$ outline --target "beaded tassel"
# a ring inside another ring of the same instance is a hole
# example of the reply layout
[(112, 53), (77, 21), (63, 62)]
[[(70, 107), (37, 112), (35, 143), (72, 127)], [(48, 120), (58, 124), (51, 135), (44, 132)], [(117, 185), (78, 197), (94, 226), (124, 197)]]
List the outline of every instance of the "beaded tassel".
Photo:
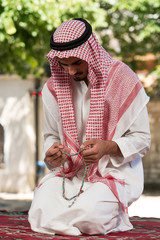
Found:
[[(82, 182), (79, 192), (74, 196), (70, 198), (67, 198), (65, 194), (65, 175), (63, 170), (63, 177), (62, 190), (63, 191), (62, 194), (63, 198), (68, 201), (74, 200), (73, 201), (68, 207), (70, 207), (68, 208), (72, 207), (75, 202), (81, 193), (83, 193), (83, 189), (82, 191), (84, 185), (84, 181), (87, 173), (87, 165), (85, 164), (84, 174), (83, 175)], [(68, 154), (64, 152), (61, 152), (64, 154), (68, 156), (74, 156), (79, 154), (86, 149), (83, 149), (78, 152), (73, 154)], [(64, 163), (63, 165), (63, 169), (64, 169)]]

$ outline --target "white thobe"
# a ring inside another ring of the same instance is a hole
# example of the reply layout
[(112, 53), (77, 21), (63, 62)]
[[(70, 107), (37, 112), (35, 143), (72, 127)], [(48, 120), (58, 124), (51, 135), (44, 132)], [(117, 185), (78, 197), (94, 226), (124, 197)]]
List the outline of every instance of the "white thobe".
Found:
[[(29, 221), (33, 230), (44, 233), (53, 234), (80, 235), (81, 233), (92, 234), (105, 234), (112, 231), (125, 231), (133, 228), (128, 219), (124, 218), (123, 212), (117, 199), (106, 185), (102, 183), (92, 183), (85, 181), (83, 190), (84, 191), (77, 199), (72, 207), (68, 208), (69, 202), (62, 197), (62, 177), (56, 177), (52, 172), (43, 178), (40, 184), (41, 186), (35, 190), (35, 195), (29, 213)], [(148, 150), (150, 145), (150, 134), (147, 109), (146, 108), (146, 102), (140, 113), (138, 113), (132, 124), (123, 136), (116, 138), (116, 132), (113, 140), (117, 143), (124, 157), (110, 157), (109, 162), (107, 159), (107, 169), (115, 170), (115, 177), (125, 179), (125, 186), (126, 192), (125, 197), (128, 205), (138, 199), (143, 190), (143, 175), (142, 158)], [(58, 104), (48, 89), (47, 85), (45, 85), (42, 92), (44, 107), (44, 137), (45, 141), (43, 154), (45, 158), (46, 151), (52, 146), (54, 142), (59, 142), (63, 143), (63, 138), (60, 114)], [(90, 88), (83, 82), (77, 82), (73, 81), (73, 91), (72, 95), (79, 141), (81, 145), (86, 139), (86, 135), (85, 131), (90, 109)], [(67, 197), (71, 197), (79, 192), (81, 184), (83, 169), (72, 179), (66, 179), (66, 193)], [(105, 155), (102, 162), (99, 162), (99, 168), (104, 167)]]

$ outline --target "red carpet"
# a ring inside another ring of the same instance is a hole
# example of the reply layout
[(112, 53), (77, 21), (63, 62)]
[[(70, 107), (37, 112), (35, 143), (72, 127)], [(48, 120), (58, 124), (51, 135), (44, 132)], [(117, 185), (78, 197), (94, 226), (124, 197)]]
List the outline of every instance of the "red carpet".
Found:
[(99, 240), (97, 239), (104, 240), (108, 239), (121, 240), (128, 240), (128, 239), (132, 240), (136, 239), (141, 240), (147, 240), (152, 239), (156, 240), (160, 239), (160, 219), (154, 218), (145, 218), (133, 217), (132, 216), (131, 221), (134, 227), (134, 229), (130, 231), (126, 232), (115, 233), (111, 233), (105, 236), (101, 235), (96, 235), (92, 236), (84, 235), (78, 237), (68, 236), (62, 236), (58, 235), (54, 236), (36, 233), (31, 230), (29, 224), (27, 220), (27, 212), (10, 212), (0, 211), (0, 239), (6, 240), (35, 240), (39, 239), (46, 240), (52, 239), (53, 240), (59, 239), (66, 240)]

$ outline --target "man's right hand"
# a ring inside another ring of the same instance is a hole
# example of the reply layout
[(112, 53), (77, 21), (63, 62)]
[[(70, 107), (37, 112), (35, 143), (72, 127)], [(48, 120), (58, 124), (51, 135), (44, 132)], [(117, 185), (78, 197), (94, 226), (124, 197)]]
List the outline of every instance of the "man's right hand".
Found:
[(63, 163), (64, 163), (67, 157), (68, 156), (62, 153), (64, 152), (68, 154), (70, 153), (70, 149), (65, 147), (59, 142), (55, 142), (48, 150), (46, 153), (46, 156), (44, 160), (49, 169), (53, 168), (58, 167)]

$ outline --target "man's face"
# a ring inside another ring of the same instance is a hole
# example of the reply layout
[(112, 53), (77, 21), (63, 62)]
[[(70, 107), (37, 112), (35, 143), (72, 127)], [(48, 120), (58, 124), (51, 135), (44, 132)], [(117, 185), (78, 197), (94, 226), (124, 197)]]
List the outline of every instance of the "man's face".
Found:
[(88, 83), (88, 78), (87, 80), (88, 70), (88, 63), (85, 61), (75, 57), (70, 57), (68, 58), (57, 58), (59, 63), (70, 76), (76, 81), (85, 81), (87, 85)]

